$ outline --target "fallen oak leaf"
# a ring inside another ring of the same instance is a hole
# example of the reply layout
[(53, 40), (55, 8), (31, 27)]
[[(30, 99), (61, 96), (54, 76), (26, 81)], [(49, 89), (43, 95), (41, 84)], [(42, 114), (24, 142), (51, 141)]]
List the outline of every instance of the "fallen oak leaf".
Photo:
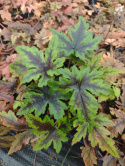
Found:
[(69, 20), (66, 16), (65, 18), (62, 19), (63, 25), (64, 26), (62, 26), (57, 29), (59, 32), (67, 30), (69, 27), (73, 27), (74, 29), (75, 21), (74, 20), (70, 18)]
[(108, 38), (113, 39), (121, 39), (125, 37), (125, 32), (122, 30), (120, 30), (118, 31), (109, 32), (108, 34)]
[(5, 90), (7, 92), (14, 93), (14, 92), (16, 81), (14, 78), (12, 82), (8, 82), (1, 80), (0, 81), (0, 90)]
[(52, 34), (49, 30), (43, 29), (38, 33), (36, 33), (34, 37), (35, 41), (35, 42), (33, 43), (37, 45), (37, 47), (41, 48), (42, 43), (43, 45), (47, 43), (47, 42), (51, 40), (52, 36)]
[(4, 6), (4, 9), (2, 10), (0, 10), (0, 14), (3, 20), (5, 20), (5, 19), (9, 21), (12, 21), (11, 15), (9, 11), (10, 7), (11, 6)]
[(67, 15), (71, 15), (72, 11), (75, 6), (75, 9), (78, 5), (75, 3), (71, 3), (70, 6), (66, 7), (63, 11), (64, 14)]
[(4, 61), (0, 63), (0, 72), (4, 77), (5, 75), (6, 80), (8, 80), (10, 78), (11, 74), (9, 68), (9, 64), (15, 62), (17, 57), (17, 54), (13, 54), (9, 56), (5, 59), (7, 60), (4, 60)]
[(107, 52), (107, 55), (105, 54), (102, 55), (101, 62), (101, 64), (104, 68), (104, 66), (109, 67), (117, 68), (118, 69), (125, 70), (124, 65), (120, 60), (114, 58), (114, 55), (113, 57), (114, 53), (113, 55), (111, 53)]
[(4, 110), (6, 105), (6, 101), (0, 101), (0, 112)]
[(118, 47), (124, 47), (125, 45), (125, 38), (121, 39), (119, 39), (112, 42), (112, 45)]
[(61, 1), (62, 2), (58, 1), (58, 4), (60, 7), (65, 6), (63, 7), (70, 6), (72, 4), (71, 1), (72, 0), (63, 0)]
[(41, 8), (46, 6), (47, 2), (45, 1), (43, 1), (38, 3), (36, 2), (35, 1), (34, 8), (34, 12), (35, 16), (39, 18), (41, 15)]
[(5, 100), (6, 104), (4, 103), (3, 102), (4, 106), (8, 103), (8, 102), (12, 104), (14, 103), (14, 98), (13, 94), (15, 89), (15, 82), (16, 84), (15, 80), (12, 82), (6, 82), (2, 80), (0, 80), (0, 99), (4, 102)]
[(18, 21), (14, 22), (3, 22), (6, 26), (7, 24), (9, 28), (11, 28), (23, 31), (24, 32), (25, 32), (26, 37), (32, 35), (36, 34), (35, 33), (35, 32), (34, 28), (29, 25), (31, 24), (24, 24)]
[[(9, 112), (8, 111), (13, 109), (13, 103), (8, 103), (4, 100), (5, 101), (0, 101), (0, 111), (1, 113), (4, 109), (5, 112)], [(2, 123), (1, 122), (1, 124), (2, 124)]]
[(13, 96), (8, 94), (8, 92), (3, 92), (5, 91), (1, 92), (0, 93), (0, 100), (5, 100), (7, 102), (14, 103), (14, 97)]

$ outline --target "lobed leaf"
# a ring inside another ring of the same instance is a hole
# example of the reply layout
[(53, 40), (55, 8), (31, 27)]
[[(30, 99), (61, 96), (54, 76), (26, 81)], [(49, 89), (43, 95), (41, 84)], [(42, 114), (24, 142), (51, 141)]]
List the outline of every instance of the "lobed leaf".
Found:
[(0, 136), (7, 134), (10, 130), (8, 127), (2, 126), (0, 128)]
[(75, 54), (76, 57), (78, 57), (82, 60), (89, 51), (96, 50), (98, 48), (97, 46), (100, 42), (102, 38), (101, 36), (100, 36), (93, 38), (92, 32), (86, 30), (90, 29), (89, 28), (89, 26), (83, 18), (84, 17), (80, 16), (79, 19), (78, 23), (76, 24), (74, 29), (72, 28), (68, 28), (69, 32), (68, 35), (70, 36), (70, 40), (65, 34), (66, 33), (58, 32), (58, 31), (51, 28), (49, 29), (51, 30), (53, 34), (58, 36), (58, 41), (59, 39), (60, 45), (59, 44), (58, 48), (60, 51), (64, 51), (66, 56), (68, 56), (72, 54)]
[(55, 131), (51, 131), (50, 133), (38, 140), (38, 143), (34, 146), (33, 150), (40, 150), (44, 148), (44, 149), (48, 149), (48, 148), (51, 144), (53, 141), (54, 149), (55, 149), (57, 153), (59, 153), (62, 147), (62, 142), (67, 142), (68, 140), (67, 135), (60, 130), (56, 131), (58, 130), (53, 130)]
[(72, 145), (73, 145), (78, 142), (80, 142), (81, 139), (86, 137), (87, 133), (87, 130), (88, 126), (84, 124), (83, 125), (79, 125), (79, 127), (77, 127), (77, 132), (74, 136), (73, 140), (72, 141)]
[(110, 107), (111, 111), (110, 110), (111, 114), (116, 116), (118, 118), (114, 119), (113, 120), (113, 121), (115, 125), (109, 128), (109, 129), (111, 132), (112, 137), (116, 136), (119, 134), (117, 133), (122, 134), (125, 128), (125, 113), (123, 111), (111, 108)]
[(0, 137), (0, 147), (5, 148), (6, 148), (10, 147), (12, 143), (15, 139), (15, 137), (13, 136), (4, 136)]
[(107, 130), (104, 126), (114, 125), (111, 120), (107, 120), (109, 119), (105, 117), (105, 119), (103, 115), (104, 114), (99, 114), (101, 115), (97, 115), (95, 119), (95, 125), (91, 133), (89, 133), (89, 141), (91, 141), (91, 142), (92, 147), (94, 147), (98, 144), (99, 144), (99, 148), (103, 151), (105, 151), (105, 150), (111, 154), (115, 157), (119, 158), (119, 156), (114, 145), (115, 144), (113, 140), (109, 137), (108, 137), (110, 134), (109, 130)]
[(9, 155), (17, 151), (18, 150), (20, 150), (22, 148), (23, 144), (25, 145), (29, 143), (30, 139), (33, 137), (33, 133), (27, 130), (28, 131), (24, 131), (23, 133), (18, 134), (15, 136), (15, 140), (13, 141), (12, 146), (11, 146), (9, 151), (8, 154)]
[(12, 130), (19, 130), (19, 131), (23, 130), (27, 130), (28, 128), (28, 126), (24, 124), (20, 124), (18, 118), (15, 116), (14, 111), (13, 113), (10, 109), (7, 114), (5, 111), (0, 112), (1, 122), (2, 120), (3, 125), (8, 127)]
[(92, 165), (97, 164), (96, 158), (97, 160), (95, 153), (94, 148), (93, 148), (89, 145), (88, 145), (84, 147), (80, 147), (81, 151), (82, 149), (81, 157), (82, 157), (85, 164), (85, 166), (94, 166)]
[(47, 149), (51, 144), (53, 141), (54, 149), (56, 149), (56, 152), (59, 153), (61, 149), (62, 145), (62, 141), (63, 142), (69, 141), (68, 140), (66, 133), (64, 133), (64, 132), (60, 130), (55, 128), (54, 125), (54, 124), (53, 120), (49, 120), (51, 119), (47, 116), (42, 120), (37, 116), (34, 116), (30, 114), (29, 114), (25, 116), (28, 122), (29, 122), (29, 126), (33, 127), (35, 129), (31, 129), (32, 132), (37, 135), (40, 135), (44, 133), (45, 135), (37, 141), (33, 148), (33, 150), (40, 150), (44, 148)]
[(63, 67), (63, 61), (64, 63), (65, 59), (64, 57), (60, 58), (58, 58), (57, 43), (58, 45), (57, 38), (58, 37), (54, 37), (49, 44), (49, 46), (45, 51), (45, 57), (42, 50), (40, 52), (36, 47), (32, 47), (30, 48), (26, 46), (18, 46), (16, 49), (19, 54), (20, 58), (18, 61), (12, 64), (10, 64), (10, 71), (16, 76), (20, 76), (18, 75), (22, 73), (20, 72), (24, 72), (22, 74), (23, 76), (21, 80), (21, 84), (23, 84), (29, 82), (33, 80), (39, 80), (38, 86), (42, 86), (47, 85), (48, 80), (51, 80), (51, 77), (59, 74), (58, 71), (58, 67), (59, 69), (62, 65)]
[(8, 92), (4, 91), (1, 93), (0, 91), (0, 100), (6, 100), (4, 101), (9, 102), (13, 104), (14, 102), (14, 97), (13, 96), (8, 94)]
[[(60, 100), (62, 99), (67, 100), (67, 96), (66, 98), (65, 95), (61, 94), (57, 91), (50, 93), (50, 88), (47, 86), (46, 86), (42, 88), (39, 88), (39, 93), (33, 92), (32, 91), (23, 95), (24, 99), (24, 104), (21, 105), (21, 107), (18, 112), (17, 115), (25, 114), (33, 112), (35, 109), (35, 114), (38, 115), (44, 114), (46, 110), (47, 105), (49, 105), (49, 107), (48, 108), (51, 115), (54, 115), (54, 118), (57, 119), (62, 118), (64, 114), (64, 110), (68, 109), (65, 103)], [(34, 90), (35, 92), (35, 89)]]
[(109, 155), (107, 156), (106, 156), (105, 160), (104, 158), (103, 166), (116, 166), (117, 158), (113, 157), (115, 156)]
[(125, 160), (124, 153), (118, 149), (117, 148), (118, 155), (119, 153), (120, 158), (117, 158), (111, 155), (106, 156), (103, 160), (103, 166), (115, 166), (119, 165), (120, 166), (124, 166), (125, 164)]
[(52, 118), (51, 120), (48, 116), (44, 116), (46, 117), (42, 120), (39, 116), (33, 116), (32, 114), (28, 114), (24, 116), (26, 117), (26, 119), (29, 124), (28, 125), (33, 129), (29, 129), (36, 135), (40, 135), (44, 133), (48, 132), (52, 130), (54, 130), (54, 122)]
[(5, 148), (10, 147), (12, 143), (15, 139), (15, 137), (13, 136), (3, 136), (8, 134), (7, 133), (11, 130), (7, 127), (3, 126), (2, 126), (0, 128), (0, 147)]
[[(64, 78), (60, 79), (60, 81), (58, 85), (60, 88), (64, 89), (70, 88), (70, 91), (72, 91), (72, 95), (69, 102), (71, 112), (73, 112), (76, 110), (81, 111), (85, 117), (88, 122), (89, 120), (89, 114), (96, 114), (96, 113), (98, 106), (97, 102), (94, 96), (94, 95), (99, 96), (101, 93), (106, 95), (113, 94), (113, 90), (110, 87), (104, 80), (100, 79), (100, 78), (103, 73), (100, 71), (96, 70), (90, 71), (90, 69), (91, 68), (87, 67), (83, 69), (82, 70), (82, 66), (79, 71), (74, 65), (72, 68), (72, 72), (68, 69), (59, 69), (60, 74), (62, 74)], [(67, 79), (69, 81), (64, 81)], [(65, 92), (67, 90), (64, 90), (64, 91)]]
[(116, 153), (116, 149), (114, 145), (114, 141), (110, 138), (106, 136), (111, 134), (110, 133), (110, 132), (103, 127), (98, 127), (100, 126), (96, 127), (95, 127), (92, 132), (92, 133), (89, 134), (89, 141), (91, 141), (92, 148), (93, 147), (95, 147), (98, 143), (100, 148), (102, 151), (106, 151), (105, 150), (114, 156), (118, 158), (119, 158), (119, 156), (117, 152)]

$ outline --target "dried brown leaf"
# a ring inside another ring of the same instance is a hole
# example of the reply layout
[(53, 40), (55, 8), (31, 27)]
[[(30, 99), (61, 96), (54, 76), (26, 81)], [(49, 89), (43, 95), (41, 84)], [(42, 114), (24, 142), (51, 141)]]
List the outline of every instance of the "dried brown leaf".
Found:
[(10, 130), (10, 129), (4, 126), (0, 126), (0, 147), (5, 148), (10, 147), (15, 138), (13, 137), (15, 136), (3, 136), (6, 135)]
[(31, 24), (25, 24), (21, 23), (18, 21), (14, 22), (4, 22), (5, 25), (8, 25), (11, 29), (14, 28), (12, 29), (23, 30), (21, 31), (25, 32), (26, 37), (32, 35), (36, 34), (35, 33), (35, 32), (34, 28), (29, 25)]
[(81, 157), (82, 157), (84, 162), (86, 166), (94, 166), (92, 165), (97, 164), (97, 160), (96, 162), (97, 157), (96, 159), (94, 148), (93, 148), (89, 145), (88, 145), (84, 147), (80, 147), (81, 151), (82, 149)]
[(66, 17), (62, 19), (63, 25), (64, 26), (59, 27), (57, 30), (61, 32), (66, 30), (70, 27), (74, 27), (75, 23), (76, 22), (72, 19), (71, 18), (69, 19)]
[(6, 80), (8, 80), (10, 78), (11, 74), (9, 68), (9, 64), (15, 62), (17, 57), (17, 54), (13, 54), (9, 56), (8, 56), (5, 61), (1, 62), (0, 65), (0, 72), (4, 77), (5, 75)]
[(110, 155), (107, 156), (103, 159), (104, 163), (103, 161), (103, 166), (124, 166), (125, 164), (125, 157), (123, 152), (118, 149), (117, 148), (118, 155), (119, 153), (120, 158), (115, 158), (114, 156)]
[(15, 152), (16, 152), (16, 151), (21, 149), (23, 145), (27, 145), (32, 137), (33, 137), (34, 134), (32, 132), (28, 131), (24, 131), (24, 132), (19, 134), (15, 136), (15, 140), (13, 141), (12, 146), (11, 146), (9, 151), (8, 154), (9, 155)]
[(40, 48), (41, 48), (41, 45), (43, 45), (47, 43), (47, 42), (51, 40), (52, 36), (52, 33), (48, 30), (44, 29), (43, 28), (40, 32), (35, 34), (35, 40), (34, 44), (38, 45), (36, 46)]
[(111, 109), (110, 107), (111, 111), (110, 110), (111, 114), (116, 116), (117, 118), (118, 119), (113, 119), (113, 122), (116, 124), (114, 126), (109, 128), (109, 129), (111, 133), (112, 137), (115, 136), (117, 136), (118, 132), (120, 134), (122, 134), (125, 128), (125, 113), (123, 111), (112, 108)]
[[(112, 51), (108, 52), (107, 51), (107, 55), (105, 54), (102, 55), (101, 62), (100, 64), (104, 67), (106, 66), (107, 67), (111, 67), (119, 69), (125, 71), (125, 69), (124, 65), (125, 67), (124, 62), (123, 64), (120, 60), (116, 59), (115, 60), (114, 52)], [(118, 79), (120, 75), (121, 74), (116, 74), (114, 75), (109, 77), (109, 80), (113, 82), (115, 82), (117, 78)]]
[(41, 8), (46, 6), (47, 1), (46, 3), (46, 1), (44, 1), (37, 3), (37, 1), (34, 5), (34, 14), (39, 18), (41, 15)]
[(3, 20), (6, 20), (11, 21), (12, 19), (11, 20), (11, 15), (9, 11), (8, 11), (10, 7), (11, 6), (4, 6), (4, 9), (2, 10), (0, 10), (0, 14)]
[(28, 127), (26, 121), (25, 123), (25, 119), (18, 119), (14, 113), (14, 111), (13, 113), (10, 109), (7, 114), (5, 111), (2, 111), (0, 114), (1, 120), (4, 126), (5, 126), (11, 129), (12, 130), (16, 130), (19, 131), (17, 130), (22, 131), (26, 130), (30, 127)]
[(116, 158), (111, 155), (107, 156), (103, 161), (105, 162), (103, 162), (103, 166), (116, 166), (116, 164), (117, 158)]

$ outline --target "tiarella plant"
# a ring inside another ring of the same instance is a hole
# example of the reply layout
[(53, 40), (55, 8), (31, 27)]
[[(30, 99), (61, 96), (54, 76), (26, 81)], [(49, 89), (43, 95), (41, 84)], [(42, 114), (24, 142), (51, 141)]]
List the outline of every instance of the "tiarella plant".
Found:
[[(103, 38), (99, 36), (94, 38), (92, 32), (88, 31), (89, 26), (83, 18), (79, 16), (79, 20), (75, 27), (76, 28), (69, 28), (68, 35), (61, 33), (56, 30), (52, 29), (53, 37), (45, 51), (41, 50), (39, 51), (36, 47), (18, 46), (16, 50), (21, 58), (17, 58), (16, 62), (10, 64), (10, 70), (15, 77), (19, 77), (20, 86), (26, 87), (17, 97), (13, 107), (14, 109), (18, 109), (17, 115), (24, 115), (29, 127), (23, 127), (24, 132), (19, 134), (20, 139), (23, 135), (31, 140), (34, 150), (47, 149), (53, 141), (54, 148), (58, 154), (62, 146), (62, 142), (68, 141), (67, 133), (76, 128), (76, 133), (72, 141), (72, 146), (83, 139), (85, 147), (82, 147), (82, 155), (89, 151), (93, 159), (93, 163), (96, 164), (95, 155), (95, 147), (99, 145), (99, 147), (102, 151), (106, 151), (114, 156), (118, 158), (119, 156), (114, 145), (114, 142), (110, 135), (109, 127), (115, 124), (110, 120), (106, 114), (99, 112), (99, 101), (100, 96), (104, 96), (110, 98), (116, 95), (114, 84), (108, 84), (108, 77), (111, 75), (123, 72), (115, 68), (105, 67), (100, 66), (101, 53), (94, 55), (94, 51), (98, 48), (97, 46)], [(6, 117), (7, 113), (1, 113), (1, 116)], [(13, 151), (14, 143), (9, 152)], [(10, 115), (14, 118), (13, 113), (9, 112)]]

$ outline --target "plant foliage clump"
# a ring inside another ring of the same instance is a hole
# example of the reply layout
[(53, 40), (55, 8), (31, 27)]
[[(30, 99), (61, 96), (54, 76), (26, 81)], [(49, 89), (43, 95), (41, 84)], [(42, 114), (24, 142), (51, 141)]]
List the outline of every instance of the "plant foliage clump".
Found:
[[(116, 96), (114, 84), (111, 86), (108, 82), (109, 75), (121, 73), (124, 71), (115, 68), (107, 67), (103, 67), (100, 65), (100, 61), (102, 54), (93, 55), (95, 50), (97, 49), (102, 37), (93, 37), (92, 32), (88, 31), (89, 26), (83, 18), (79, 16), (79, 20), (75, 27), (68, 29), (68, 35), (62, 32), (61, 33), (56, 30), (52, 29), (53, 37), (45, 51), (41, 50), (40, 51), (35, 47), (21, 46), (17, 46), (16, 50), (19, 55), (15, 63), (10, 64), (10, 70), (15, 77), (19, 77), (20, 85), (25, 87), (17, 97), (13, 107), (14, 109), (18, 109), (17, 115), (24, 115), (29, 126), (22, 126), (25, 133), (18, 135), (13, 143), (9, 153), (10, 155), (14, 150), (14, 146), (18, 151), (20, 148), (18, 139), (24, 137), (28, 139), (28, 143), (31, 140), (34, 150), (40, 150), (44, 148), (47, 149), (53, 141), (54, 148), (58, 154), (62, 146), (62, 142), (68, 141), (67, 134), (70, 131), (74, 128), (76, 128), (76, 133), (72, 141), (72, 146), (82, 139), (85, 141), (87, 137), (89, 141), (82, 150), (82, 155), (84, 156), (88, 148), (92, 150), (91, 154), (96, 160), (95, 153), (95, 147), (99, 146), (102, 151), (106, 151), (114, 156), (118, 158), (119, 156), (114, 145), (115, 144), (113, 140), (110, 136), (110, 131), (107, 129), (115, 124), (103, 113), (99, 112), (99, 101), (100, 96), (106, 96), (107, 99)], [(17, 122), (13, 114), (9, 112), (12, 116), (12, 119), (8, 118), (8, 115), (1, 111), (0, 116), (2, 117), (7, 129), (12, 126), (12, 121), (16, 122), (13, 125), (16, 129), (21, 128), (21, 124)], [(21, 144), (24, 144), (25, 142), (20, 140)], [(87, 161), (87, 155), (85, 158), (85, 164)], [(10, 141), (13, 141), (13, 137)], [(95, 159), (93, 162), (96, 163)]]

